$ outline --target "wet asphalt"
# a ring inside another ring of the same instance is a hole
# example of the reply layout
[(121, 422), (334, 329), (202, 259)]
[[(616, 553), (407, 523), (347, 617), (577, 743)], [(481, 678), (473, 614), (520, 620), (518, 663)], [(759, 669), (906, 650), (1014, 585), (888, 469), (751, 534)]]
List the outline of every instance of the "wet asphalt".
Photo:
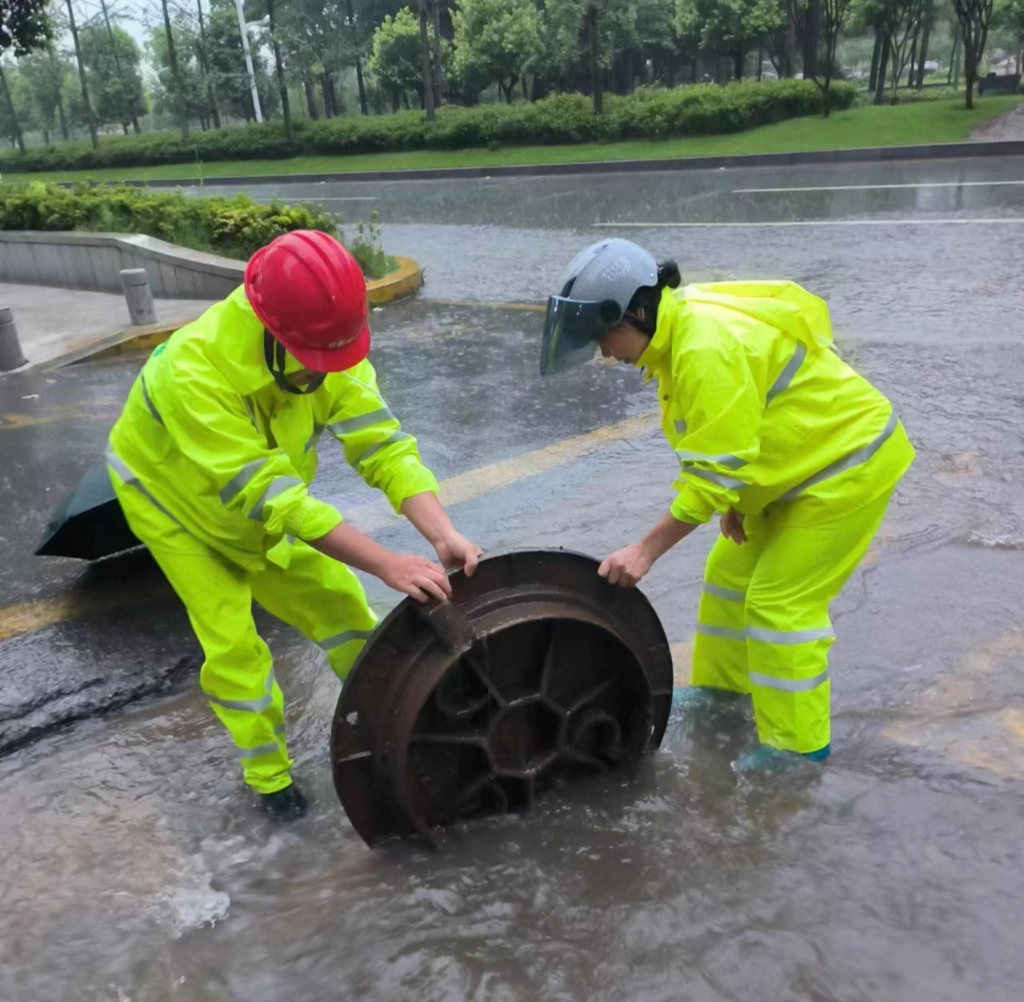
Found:
[[(452, 508), (457, 525), (487, 548), (562, 545), (601, 556), (641, 534), (671, 498), (672, 457), (652, 424), (528, 477), (535, 451), (654, 410), (657, 401), (635, 372), (597, 363), (547, 382), (535, 376), (539, 315), (500, 306), (548, 295), (572, 254), (597, 236), (615, 231), (677, 258), (686, 278), (791, 277), (829, 299), (841, 350), (894, 401), (919, 451), (872, 552), (833, 610), (839, 639), (833, 654), (834, 758), (818, 776), (798, 782), (736, 779), (728, 766), (744, 737), (704, 740), (677, 717), (637, 783), (609, 779), (546, 801), (532, 814), (459, 828), (439, 854), (410, 848), (370, 854), (348, 826), (331, 789), (325, 744), (338, 685), (317, 655), (293, 633), (263, 618), (286, 692), (296, 773), (315, 798), (315, 815), (286, 833), (268, 828), (240, 790), (228, 743), (207, 712), (195, 681), (197, 657), (184, 615), (143, 554), (91, 567), (31, 556), (52, 506), (98, 456), (140, 358), (0, 379), (0, 481), (3, 485), (0, 655), (0, 836), (7, 849), (0, 867), (0, 997), (17, 1002), (49, 998), (255, 1000), (282, 998), (644, 1000), (1015, 1000), (1019, 998), (1024, 802), (1024, 484), (1022, 306), (1016, 249), (1024, 219), (1024, 183), (1024, 162), (1003, 160), (530, 180), (282, 186), (280, 196), (321, 198), (351, 226), (377, 210), (388, 250), (415, 257), (427, 267), (424, 297), (374, 314), (374, 359), (385, 395), (441, 479), (503, 462), (492, 485)], [(682, 660), (691, 635), (709, 528), (663, 559), (644, 586)], [(415, 536), (325, 448), (316, 490), (390, 546), (417, 547)], [(383, 612), (396, 597), (369, 580), (370, 601)]]

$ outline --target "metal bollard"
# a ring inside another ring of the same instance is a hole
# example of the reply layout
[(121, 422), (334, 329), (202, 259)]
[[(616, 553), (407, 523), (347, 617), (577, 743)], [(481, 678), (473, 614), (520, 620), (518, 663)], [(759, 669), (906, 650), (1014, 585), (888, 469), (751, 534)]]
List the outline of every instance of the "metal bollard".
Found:
[(154, 303), (148, 280), (148, 276), (145, 268), (120, 270), (120, 276), (129, 311), (130, 321), (133, 326), (144, 326), (153, 324), (157, 321)]
[(18, 368), (28, 362), (22, 352), (13, 316), (10, 307), (0, 307), (0, 372), (7, 372)]

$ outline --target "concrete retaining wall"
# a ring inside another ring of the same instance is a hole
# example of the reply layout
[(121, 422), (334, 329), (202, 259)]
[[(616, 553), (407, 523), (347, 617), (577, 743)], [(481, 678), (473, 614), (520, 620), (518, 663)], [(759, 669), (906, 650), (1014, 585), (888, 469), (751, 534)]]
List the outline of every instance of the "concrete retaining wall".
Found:
[(122, 294), (120, 270), (131, 268), (145, 268), (153, 295), (162, 298), (216, 300), (227, 296), (242, 282), (245, 263), (211, 254), (188, 250), (155, 238), (134, 235), (66, 232), (0, 231), (0, 282), (24, 283)]

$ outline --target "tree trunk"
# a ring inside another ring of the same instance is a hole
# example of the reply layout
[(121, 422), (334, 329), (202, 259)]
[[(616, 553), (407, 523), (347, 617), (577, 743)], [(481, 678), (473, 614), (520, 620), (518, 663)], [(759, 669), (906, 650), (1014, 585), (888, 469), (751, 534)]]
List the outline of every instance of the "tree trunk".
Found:
[(796, 35), (795, 14), (791, 7), (788, 11), (788, 22), (784, 33), (783, 74), (787, 79), (794, 76), (794, 55), (796, 48)]
[(593, 107), (594, 113), (598, 115), (603, 114), (603, 91), (599, 65), (599, 39), (598, 35), (599, 23), (599, 15), (597, 7), (592, 5), (587, 12), (589, 40), (589, 65), (591, 80)]
[(758, 82), (762, 82), (763, 78), (763, 69), (764, 53), (763, 46), (759, 46), (757, 52), (757, 63), (756, 78)]
[(927, 60), (931, 29), (930, 23), (926, 23), (923, 29), (918, 57), (916, 87), (918, 90), (923, 89), (925, 73), (925, 64)]
[(877, 78), (879, 65), (883, 44), (883, 36), (881, 31), (876, 28), (875, 40), (873, 49), (869, 79), (869, 91), (874, 92), (877, 86)]
[(433, 44), (434, 78), (436, 94), (436, 107), (442, 106), (445, 90), (445, 79), (442, 59), (440, 13), (440, 0), (433, 0), (433, 12), (434, 34)]
[(742, 80), (745, 58), (745, 52), (741, 49), (736, 49), (733, 55), (734, 69), (734, 78), (738, 81)]
[[(187, 140), (189, 136), (189, 118), (186, 95), (174, 44), (173, 35), (167, 0), (162, 0), (162, 6), (171, 72), (173, 84), (177, 92), (176, 101), (179, 111), (181, 129), (183, 138)], [(69, 10), (71, 5), (71, 0), (68, 0)]]
[(360, 104), (361, 114), (365, 116), (369, 116), (368, 103), (361, 61), (361, 58), (357, 56), (355, 63), (357, 82)]
[[(128, 108), (129, 120), (136, 122), (136, 132), (138, 135), (137, 116), (137, 110), (135, 104), (134, 95), (130, 89), (123, 73), (115, 39), (110, 20), (106, 0), (100, 0), (103, 15), (111, 48), (116, 73), (122, 89), (122, 94), (126, 96)], [(125, 130), (125, 134), (128, 135), (127, 123), (123, 123)]]
[(419, 0), (419, 13), (421, 52), (422, 61), (423, 91), (422, 100), (427, 120), (432, 121), (435, 117), (434, 90), (432, 79), (430, 46), (428, 28), (427, 4), (428, 0)]
[(968, 44), (975, 40), (964, 38), (964, 66), (965, 88), (965, 106), (967, 110), (973, 110), (974, 106), (973, 97), (974, 86), (977, 75), (978, 57), (975, 44)]
[(887, 33), (883, 39), (882, 51), (879, 59), (878, 70), (875, 89), (874, 105), (884, 105), (885, 97), (886, 78), (891, 49), (890, 39)]
[[(93, 149), (98, 149), (98, 138), (95, 118), (89, 96), (87, 81), (80, 43), (71, 0), (65, 0), (69, 17), (69, 29), (72, 35), (79, 72), (81, 91), (89, 129)], [(166, 11), (166, 0), (164, 0), (164, 8)]]
[(282, 53), (280, 43), (275, 30), (276, 0), (267, 0), (267, 10), (269, 21), (269, 29), (275, 63), (275, 71), (281, 102), (282, 113), (286, 137), (289, 142), (292, 138), (292, 123), (289, 94), (285, 78)]
[(141, 135), (141, 130), (139, 121), (137, 116), (134, 116), (131, 121), (133, 132), (137, 135)]
[(820, 41), (822, 6), (822, 0), (810, 0), (806, 9), (803, 60), (803, 73), (806, 80), (819, 75), (819, 63), (818, 54)]
[(65, 142), (69, 141), (69, 131), (62, 96), (58, 93), (57, 107), (59, 124), (62, 138)]
[(3, 91), (4, 99), (14, 132), (17, 145), (19, 151), (23, 156), (25, 153), (25, 146), (23, 134), (19, 123), (2, 64), (0, 64), (0, 87)]
[(915, 32), (912, 42), (909, 64), (907, 72), (907, 87), (910, 88), (914, 86), (914, 77), (917, 59), (918, 36)]
[(329, 119), (334, 117), (335, 113), (333, 87), (333, 82), (330, 74), (325, 69), (320, 76), (320, 83), (324, 106), (325, 117)]
[(220, 130), (221, 126), (220, 116), (212, 81), (207, 54), (207, 42), (204, 17), (201, 0), (196, 0), (200, 33), (199, 63), (206, 85), (207, 102), (214, 129)]
[[(361, 58), (359, 54), (359, 38), (352, 0), (346, 0), (346, 11), (348, 24), (354, 36), (356, 45), (356, 52), (355, 65), (360, 103), (361, 115), (369, 116), (368, 104)], [(332, 99), (332, 108), (337, 109), (336, 101)], [(331, 85), (333, 91), (333, 81)]]
[(309, 118), (316, 121), (319, 117), (316, 105), (312, 82), (308, 77), (303, 79), (303, 86), (306, 98)]

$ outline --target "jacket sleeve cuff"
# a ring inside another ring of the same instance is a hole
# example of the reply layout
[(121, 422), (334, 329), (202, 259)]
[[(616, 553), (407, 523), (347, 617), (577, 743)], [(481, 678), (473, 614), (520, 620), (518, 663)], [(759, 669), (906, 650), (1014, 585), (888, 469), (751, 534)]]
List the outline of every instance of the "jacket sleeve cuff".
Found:
[(395, 512), (400, 513), (402, 504), (409, 498), (422, 493), (432, 493), (436, 495), (440, 493), (438, 482), (432, 472), (415, 458), (409, 457), (386, 486), (386, 495)]
[(334, 507), (308, 495), (299, 505), (289, 511), (284, 520), (284, 532), (303, 540), (312, 540), (319, 539), (343, 521), (342, 516)]
[(712, 503), (705, 497), (688, 485), (684, 485), (673, 501), (670, 507), (671, 514), (679, 521), (700, 525), (708, 522), (716, 512)]

